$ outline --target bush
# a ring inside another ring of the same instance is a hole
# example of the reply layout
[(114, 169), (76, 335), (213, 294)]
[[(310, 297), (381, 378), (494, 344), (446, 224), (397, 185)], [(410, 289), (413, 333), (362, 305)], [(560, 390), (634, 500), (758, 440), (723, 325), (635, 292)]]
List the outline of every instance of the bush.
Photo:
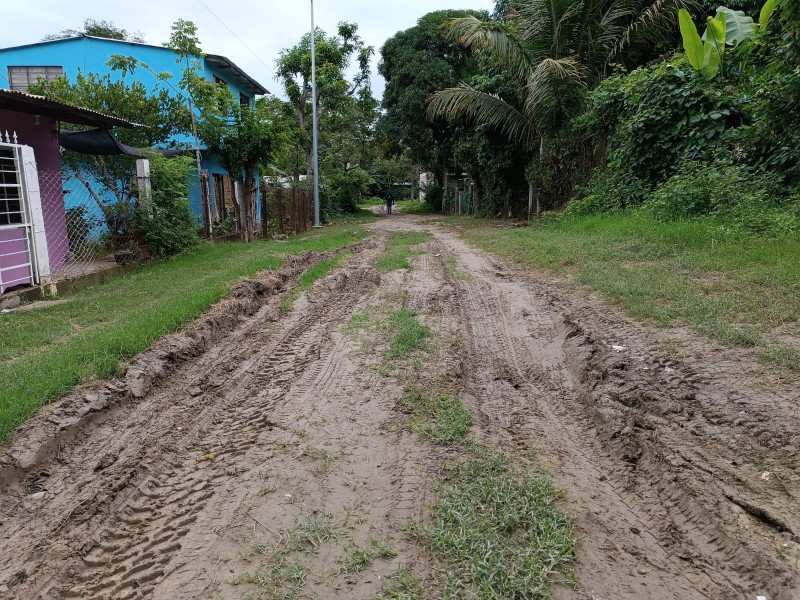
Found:
[(781, 202), (777, 176), (758, 173), (745, 166), (724, 164), (719, 162), (704, 163), (688, 160), (683, 163), (680, 172), (655, 190), (645, 207), (659, 220), (668, 221), (710, 216), (717, 218), (729, 228), (741, 232), (765, 236), (781, 236), (794, 234), (800, 230), (800, 200), (796, 198)]
[(178, 157), (167, 159), (159, 155), (154, 155), (150, 157), (152, 194), (149, 202), (142, 199), (138, 206), (140, 225), (151, 253), (156, 258), (163, 258), (177, 254), (192, 247), (198, 242), (198, 238), (189, 205), (189, 176), (195, 164), (190, 157)]

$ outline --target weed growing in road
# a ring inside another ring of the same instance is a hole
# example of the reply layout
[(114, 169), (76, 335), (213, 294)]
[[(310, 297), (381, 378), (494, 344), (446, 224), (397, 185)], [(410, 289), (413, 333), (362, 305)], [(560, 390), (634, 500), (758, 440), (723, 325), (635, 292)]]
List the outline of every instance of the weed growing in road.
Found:
[(448, 273), (452, 278), (457, 280), (468, 281), (472, 279), (472, 276), (470, 274), (460, 270), (458, 267), (457, 259), (453, 256), (449, 256), (444, 260), (445, 267)]
[(346, 458), (348, 454), (343, 450), (332, 451), (324, 449), (311, 448), (305, 451), (305, 454), (311, 458), (319, 462), (321, 470), (326, 471), (333, 462)]
[(339, 566), (336, 575), (348, 575), (360, 573), (371, 566), (373, 563), (373, 553), (357, 547), (351, 554), (338, 558), (336, 562)]
[(391, 558), (397, 556), (397, 553), (388, 543), (380, 541), (373, 536), (371, 539), (371, 545), (379, 557), (384, 558)]
[(553, 505), (562, 495), (544, 475), (513, 469), (502, 454), (478, 447), (473, 458), (452, 463), (446, 470), (437, 490), (438, 498), (431, 512), (431, 524), (417, 526), (417, 531), (427, 547), (441, 557), (457, 577), (451, 577), (446, 587), (452, 589), (456, 584), (464, 588), (468, 597), (516, 599), (543, 599), (548, 585), (574, 558), (575, 545), (573, 521)]
[(343, 329), (343, 333), (348, 334), (354, 334), (368, 327), (372, 317), (366, 313), (353, 313), (350, 318), (350, 319)]
[(378, 260), (376, 267), (378, 271), (384, 273), (395, 270), (402, 269), (411, 269), (411, 265), (409, 259), (413, 256), (424, 254), (422, 251), (412, 247), (433, 239), (432, 233), (424, 232), (395, 232), (390, 235), (386, 245), (386, 251), (382, 257)]
[(418, 390), (411, 390), (397, 402), (397, 407), (401, 410), (410, 414), (408, 421), (409, 428), (426, 438), (443, 445), (450, 446), (463, 443), (472, 424), (472, 420), (469, 413), (458, 400), (449, 396), (439, 396), (431, 399)]
[(759, 359), (763, 362), (769, 364), (775, 364), (783, 367), (791, 371), (800, 372), (800, 352), (795, 348), (785, 344), (776, 344), (759, 354)]
[(421, 600), (423, 587), (421, 582), (414, 575), (402, 567), (388, 579), (384, 585), (383, 592), (378, 596), (377, 600)]
[(300, 275), (297, 285), (282, 300), (280, 304), (280, 310), (284, 312), (288, 311), (299, 297), (301, 293), (310, 289), (313, 283), (325, 276), (341, 263), (345, 258), (351, 256), (353, 252), (345, 251), (329, 259), (324, 260), (314, 265), (309, 269)]
[(392, 336), (386, 358), (404, 358), (416, 351), (425, 349), (428, 345), (428, 339), (431, 334), (431, 329), (417, 320), (415, 311), (407, 309), (401, 309), (390, 312), (389, 323), (392, 330)]

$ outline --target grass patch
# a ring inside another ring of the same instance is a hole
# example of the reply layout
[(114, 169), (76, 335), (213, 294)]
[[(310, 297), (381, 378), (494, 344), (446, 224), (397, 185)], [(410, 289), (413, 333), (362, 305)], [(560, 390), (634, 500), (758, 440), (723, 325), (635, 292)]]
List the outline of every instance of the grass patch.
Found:
[(384, 254), (378, 261), (376, 266), (379, 272), (383, 273), (400, 269), (411, 269), (409, 258), (423, 254), (425, 252), (413, 247), (428, 241), (433, 238), (432, 234), (425, 232), (395, 232), (390, 235), (386, 245), (386, 250)]
[(465, 441), (468, 431), (472, 424), (471, 416), (457, 399), (448, 396), (428, 397), (418, 390), (412, 390), (397, 402), (398, 408), (409, 414), (408, 427), (425, 438), (446, 446), (458, 445)]
[(41, 405), (68, 392), (76, 385), (92, 378), (101, 378), (119, 372), (121, 361), (135, 355), (163, 336), (179, 329), (199, 316), (227, 293), (233, 283), (242, 276), (250, 276), (262, 270), (279, 268), (283, 262), (281, 254), (295, 254), (304, 251), (323, 251), (357, 242), (366, 237), (366, 232), (358, 226), (333, 226), (289, 238), (283, 242), (203, 244), (189, 252), (160, 263), (143, 267), (130, 275), (70, 295), (67, 303), (30, 311), (18, 311), (0, 315), (0, 441), (7, 439), (13, 429), (30, 417)]
[(764, 363), (777, 365), (789, 370), (796, 372), (800, 372), (800, 351), (793, 347), (783, 344), (776, 344), (765, 350), (759, 354), (759, 359)]
[(421, 202), (417, 200), (401, 200), (395, 202), (394, 206), (398, 209), (401, 214), (430, 214), (437, 213), (440, 207), (438, 207), (426, 202)]
[(401, 568), (396, 572), (385, 582), (382, 593), (378, 596), (377, 600), (422, 600), (422, 595), (423, 589), (422, 582), (417, 579), (414, 575), (404, 568)]
[(429, 327), (418, 322), (415, 311), (407, 309), (393, 310), (389, 315), (389, 322), (392, 332), (392, 336), (386, 356), (391, 359), (407, 357), (417, 351), (426, 349), (428, 345), (428, 340), (431, 335), (431, 331)]
[(448, 273), (452, 278), (457, 280), (468, 281), (472, 279), (472, 276), (468, 273), (461, 271), (458, 267), (457, 259), (453, 256), (449, 256), (444, 260), (445, 267)]
[[(471, 219), (449, 220), (465, 225), (463, 236), (469, 242), (518, 264), (573, 275), (577, 283), (600, 291), (605, 298), (625, 309), (631, 316), (663, 326), (686, 324), (701, 333), (727, 344), (770, 346), (765, 340), (773, 329), (784, 324), (797, 324), (800, 313), (800, 240), (751, 238), (732, 235), (710, 221), (660, 223), (642, 212), (630, 211), (625, 213), (549, 221), (527, 228), (498, 228), (490, 222)], [(768, 359), (780, 362), (786, 353), (771, 352)]]
[(327, 471), (330, 466), (335, 462), (345, 459), (349, 455), (342, 449), (334, 451), (323, 449), (311, 448), (305, 451), (305, 454), (318, 462), (322, 471)]
[(437, 489), (438, 498), (431, 512), (431, 524), (418, 527), (418, 532), (428, 548), (441, 558), (451, 571), (443, 597), (502, 598), (507, 600), (547, 598), (546, 589), (557, 576), (569, 576), (565, 571), (575, 555), (574, 522), (553, 506), (562, 495), (545, 476), (534, 472), (520, 472), (512, 468), (503, 456), (484, 449), (478, 449), (475, 458), (456, 462), (448, 467)]
[(348, 251), (339, 254), (329, 259), (324, 260), (314, 265), (300, 276), (297, 284), (285, 298), (280, 302), (280, 309), (283, 311), (288, 311), (296, 300), (298, 299), (301, 293), (310, 289), (313, 283), (325, 276), (335, 268), (347, 257), (353, 254)]
[(373, 563), (373, 552), (357, 548), (351, 554), (338, 558), (336, 562), (340, 565), (335, 573), (338, 575), (349, 575), (358, 574), (370, 567)]

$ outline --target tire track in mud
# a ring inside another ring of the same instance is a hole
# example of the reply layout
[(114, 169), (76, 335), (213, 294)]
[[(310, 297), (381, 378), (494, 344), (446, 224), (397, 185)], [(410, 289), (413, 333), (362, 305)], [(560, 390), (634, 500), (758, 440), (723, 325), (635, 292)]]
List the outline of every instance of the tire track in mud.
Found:
[[(797, 458), (783, 450), (799, 429), (798, 417), (783, 404), (721, 378), (726, 371), (713, 365), (704, 370), (671, 360), (655, 350), (648, 330), (530, 274), (520, 273), (471, 248), (446, 229), (425, 226), (419, 218), (391, 218), (372, 225), (378, 236), (304, 295), (287, 315), (280, 316), (277, 296), (271, 296), (253, 316), (226, 316), (227, 339), (209, 338), (197, 349), (174, 340), (164, 346), (184, 363), (165, 367), (162, 354), (132, 380), (157, 379), (137, 402), (113, 399), (125, 393), (115, 381), (86, 401), (88, 416), (82, 426), (50, 443), (48, 460), (30, 461), (0, 485), (0, 598), (207, 598), (216, 593), (239, 598), (245, 591), (232, 580), (253, 566), (241, 557), (242, 545), (261, 538), (271, 545), (305, 518), (337, 518), (337, 538), (310, 552), (308, 592), (320, 598), (375, 598), (382, 577), (411, 564), (423, 578), (430, 574), (431, 559), (400, 531), (407, 519), (422, 519), (431, 500), (429, 477), (453, 452), (421, 444), (414, 434), (387, 431), (396, 399), (411, 380), (400, 371), (388, 376), (374, 368), (381, 359), (340, 332), (353, 313), (379, 311), (401, 302), (437, 333), (437, 354), (416, 377), (457, 394), (474, 418), (473, 436), (510, 454), (533, 452), (567, 494), (566, 506), (576, 517), (582, 537), (576, 569), (582, 590), (556, 588), (556, 598), (669, 600), (792, 599), (800, 597), (797, 567), (777, 556), (775, 539), (796, 541), (800, 526), (800, 481)], [(373, 267), (387, 232), (424, 229), (435, 234), (411, 271), (378, 275)], [(373, 536), (392, 542), (400, 556), (374, 564), (364, 579), (335, 574), (343, 548), (366, 547)], [(36, 418), (46, 432), (59, 417), (58, 408)], [(262, 495), (263, 471), (274, 473), (275, 491)], [(320, 463), (314, 452), (330, 452), (336, 462)], [(31, 456), (28, 447), (14, 456)]]
[[(677, 425), (670, 417), (685, 410), (701, 412), (697, 397), (702, 393), (698, 377), (641, 347), (645, 369), (598, 342), (569, 316), (568, 302), (540, 283), (507, 271), (504, 266), (469, 248), (451, 234), (438, 229), (439, 253), (458, 256), (458, 267), (470, 276), (451, 281), (458, 291), (454, 303), (464, 325), (462, 397), (466, 406), (480, 414), (479, 422), (518, 451), (532, 449), (540, 460), (552, 467), (558, 484), (565, 488), (584, 535), (579, 555), (578, 576), (601, 597), (669, 599), (704, 598), (749, 598), (764, 594), (772, 600), (788, 600), (800, 596), (800, 579), (788, 563), (778, 558), (774, 540), (780, 529), (795, 542), (800, 509), (790, 501), (775, 502), (773, 494), (733, 473), (738, 454), (716, 439), (706, 439)], [(602, 332), (624, 344), (637, 345), (637, 332), (632, 325), (628, 329)], [(751, 509), (731, 514), (731, 497)], [(757, 513), (742, 528), (742, 512)], [(794, 499), (798, 494), (786, 488), (787, 497)], [(601, 323), (588, 323), (586, 327), (600, 328)]]
[[(266, 315), (263, 309), (206, 361), (188, 365), (156, 387), (139, 409), (136, 422), (129, 423), (135, 435), (116, 440), (102, 440), (102, 455), (114, 457), (107, 466), (102, 458), (92, 474), (82, 476), (76, 485), (70, 485), (71, 472), (63, 473), (57, 485), (53, 473), (48, 473), (48, 487), (63, 498), (78, 498), (64, 518), (54, 515), (18, 525), (4, 541), (4, 547), (25, 550), (0, 562), (0, 580), (15, 597), (147, 598), (161, 578), (180, 566), (170, 562), (192, 533), (205, 538), (213, 528), (206, 506), (224, 485), (271, 451), (269, 443), (256, 445), (275, 425), (270, 415), (291, 384), (319, 355), (318, 339), (335, 315), (347, 312), (348, 305), (377, 283), (369, 257), (360, 269), (339, 272), (338, 284), (306, 313), (294, 313), (276, 331), (251, 337)], [(99, 452), (90, 435), (73, 454), (69, 464), (79, 470), (81, 460)], [(153, 415), (142, 414), (147, 407), (161, 413), (154, 427), (143, 426)], [(231, 362), (231, 355), (248, 354), (252, 355), (242, 363)], [(30, 552), (30, 539), (39, 539)], [(375, 255), (374, 248), (363, 253)]]

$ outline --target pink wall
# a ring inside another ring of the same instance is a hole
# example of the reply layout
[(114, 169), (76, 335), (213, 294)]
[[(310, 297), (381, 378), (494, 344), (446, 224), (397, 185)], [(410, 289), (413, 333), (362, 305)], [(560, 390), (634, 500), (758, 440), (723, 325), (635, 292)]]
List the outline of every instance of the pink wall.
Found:
[(57, 123), (55, 119), (0, 109), (0, 132), (8, 131), (12, 135), (16, 131), (19, 143), (33, 147), (40, 175), (39, 181), (51, 272), (56, 273), (66, 260), (68, 251), (67, 229), (63, 193), (63, 185), (60, 174), (60, 150), (57, 129)]

